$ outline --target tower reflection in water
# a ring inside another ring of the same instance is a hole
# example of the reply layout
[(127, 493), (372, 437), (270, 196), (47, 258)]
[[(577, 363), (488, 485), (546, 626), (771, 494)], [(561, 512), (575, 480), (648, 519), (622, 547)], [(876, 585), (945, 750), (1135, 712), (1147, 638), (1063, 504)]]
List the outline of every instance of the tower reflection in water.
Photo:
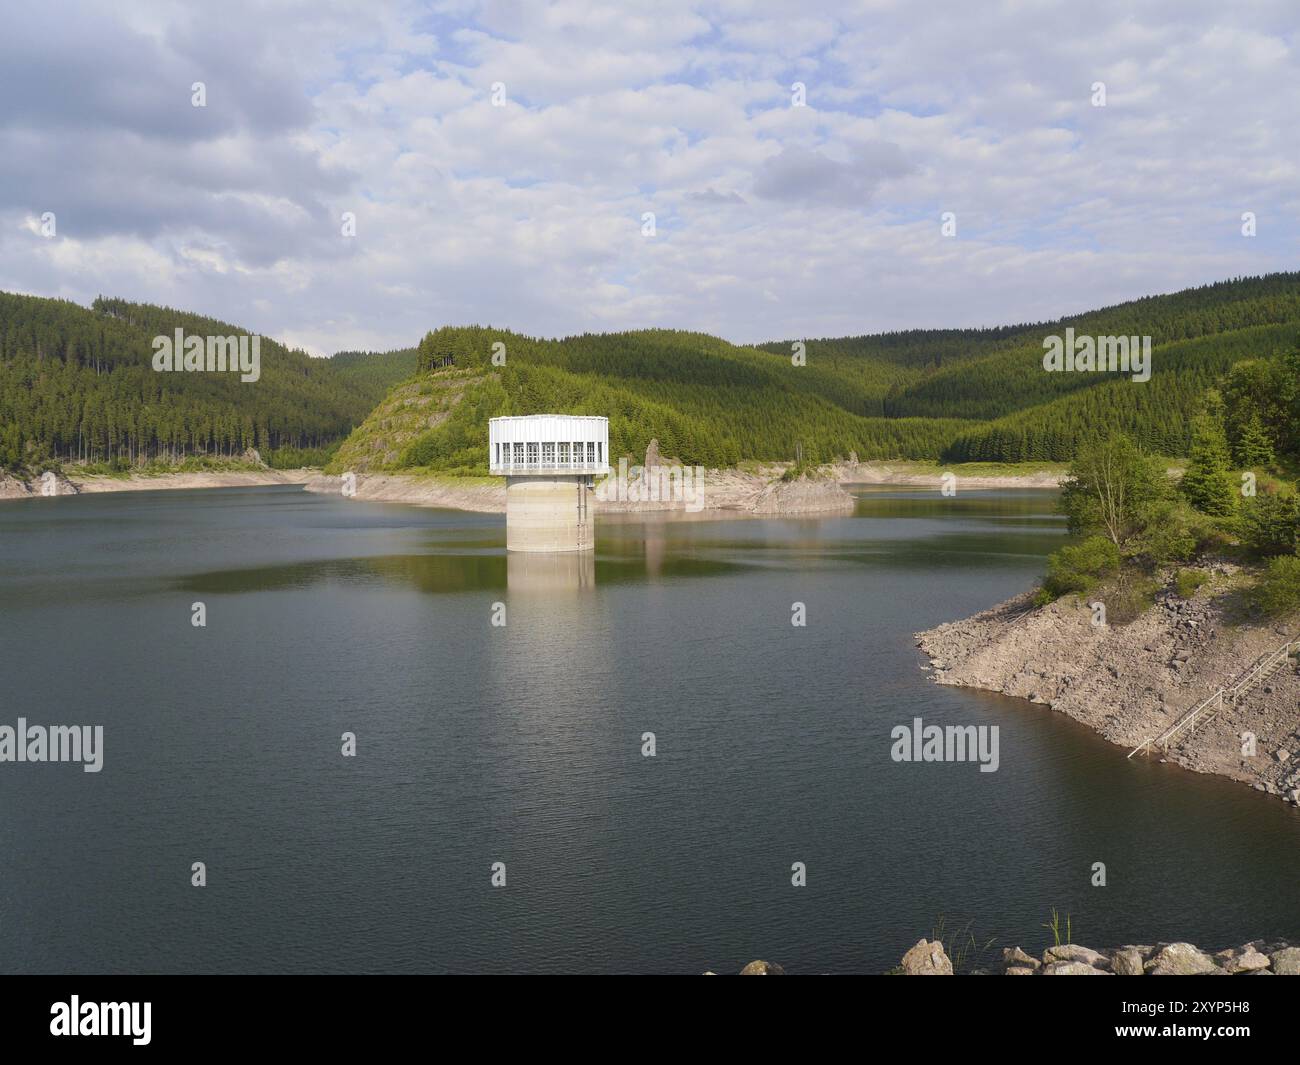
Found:
[(592, 550), (557, 553), (529, 552), (508, 552), (507, 557), (507, 583), (511, 593), (549, 593), (578, 592), (595, 588), (595, 554)]

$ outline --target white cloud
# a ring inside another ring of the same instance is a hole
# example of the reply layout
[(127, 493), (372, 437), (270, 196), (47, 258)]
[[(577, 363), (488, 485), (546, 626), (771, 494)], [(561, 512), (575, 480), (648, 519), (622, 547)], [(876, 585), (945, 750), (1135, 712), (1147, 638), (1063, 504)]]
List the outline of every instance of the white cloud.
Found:
[[(1289, 4), (1267, 0), (1225, 8), (1208, 0), (1008, 4), (991, 11), (964, 3), (848, 5), (747, 0), (540, 3), (500, 0), (358, 5), (342, 0), (233, 3), (214, 7), (96, 4), (39, 12), (0, 41), (0, 288), (88, 300), (101, 293), (192, 308), (321, 350), (405, 345), (441, 322), (487, 322), (547, 335), (653, 325), (701, 329), (742, 340), (1035, 319), (1238, 274), (1295, 267), (1300, 139), (1291, 112), (1300, 92)], [(27, 223), (47, 209), (58, 213), (59, 237), (49, 241)], [(1260, 237), (1239, 237), (1240, 211), (1259, 215)], [(208, 82), (209, 107), (190, 107), (191, 81)], [(958, 214), (958, 238), (940, 236), (939, 214)], [(791, 107), (791, 81), (806, 83), (809, 107)], [(357, 237), (339, 235), (341, 212), (356, 212)], [(491, 82), (506, 83), (509, 105), (491, 106)], [(1107, 107), (1090, 105), (1092, 82), (1107, 83)], [(641, 236), (642, 212), (656, 213), (656, 236)]]

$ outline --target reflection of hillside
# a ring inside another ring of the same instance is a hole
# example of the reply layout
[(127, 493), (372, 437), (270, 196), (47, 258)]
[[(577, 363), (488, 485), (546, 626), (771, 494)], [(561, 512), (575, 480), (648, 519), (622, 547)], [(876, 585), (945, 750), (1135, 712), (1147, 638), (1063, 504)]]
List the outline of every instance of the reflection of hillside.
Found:
[(554, 552), (510, 552), (507, 556), (507, 585), (510, 592), (539, 592), (550, 593), (570, 591), (576, 592), (591, 589), (595, 584), (595, 559), (592, 551)]
[(411, 555), (353, 559), (332, 559), (297, 563), (290, 565), (219, 571), (189, 576), (179, 586), (188, 592), (212, 594), (237, 594), (260, 591), (303, 588), (319, 584), (388, 583), (413, 586), (422, 592), (439, 593), (501, 588), (506, 584), (505, 559), (498, 555)]
[(918, 489), (895, 491), (866, 490), (857, 492), (856, 517), (923, 519), (960, 517), (984, 520), (1007, 520), (1019, 525), (1039, 525), (1055, 529), (1065, 520), (1055, 511), (1059, 496), (1056, 492), (1043, 490), (1005, 491), (968, 489), (950, 497), (944, 497), (938, 490)]

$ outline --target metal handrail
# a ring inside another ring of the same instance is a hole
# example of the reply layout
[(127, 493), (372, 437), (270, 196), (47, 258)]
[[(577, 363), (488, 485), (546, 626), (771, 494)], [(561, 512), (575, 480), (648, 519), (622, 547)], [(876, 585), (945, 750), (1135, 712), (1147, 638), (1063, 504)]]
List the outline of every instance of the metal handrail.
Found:
[(1192, 725), (1209, 704), (1218, 700), (1220, 710), (1225, 696), (1232, 702), (1247, 691), (1272, 668), (1289, 656), (1300, 643), (1300, 637), (1289, 639), (1277, 649), (1262, 656), (1252, 669), (1232, 686), (1222, 687), (1191, 709), (1171, 726), (1157, 736), (1147, 740), (1133, 749), (1127, 757), (1131, 759), (1135, 754), (1155, 744), (1167, 750), (1172, 739), (1187, 727)]

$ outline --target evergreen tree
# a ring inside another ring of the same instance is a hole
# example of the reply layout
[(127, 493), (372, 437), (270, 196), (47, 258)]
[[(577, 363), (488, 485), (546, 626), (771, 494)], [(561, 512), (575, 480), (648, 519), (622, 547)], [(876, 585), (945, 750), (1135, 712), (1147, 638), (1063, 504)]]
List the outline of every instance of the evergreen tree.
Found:
[(1273, 466), (1276, 460), (1273, 444), (1258, 414), (1253, 412), (1243, 426), (1235, 450), (1235, 456), (1238, 466), (1245, 468), (1267, 468)]
[(1193, 423), (1191, 453), (1180, 486), (1181, 492), (1196, 509), (1213, 516), (1226, 516), (1234, 510), (1238, 497), (1238, 484), (1231, 467), (1226, 438), (1218, 422), (1210, 414), (1201, 414), (1195, 418)]

